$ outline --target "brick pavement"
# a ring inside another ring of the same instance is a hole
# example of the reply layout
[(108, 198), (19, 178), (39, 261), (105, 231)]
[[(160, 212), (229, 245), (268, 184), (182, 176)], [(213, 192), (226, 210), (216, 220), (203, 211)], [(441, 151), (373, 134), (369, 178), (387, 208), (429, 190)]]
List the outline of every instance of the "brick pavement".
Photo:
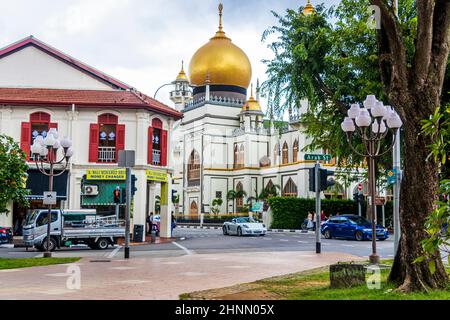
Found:
[(302, 271), (331, 264), (340, 261), (361, 260), (361, 258), (341, 253), (323, 253), (319, 256), (308, 252), (239, 253), (194, 254), (175, 257), (136, 257), (126, 261), (122, 259), (113, 259), (109, 262), (92, 262), (93, 258), (84, 258), (77, 263), (81, 273), (81, 290), (68, 290), (66, 284), (68, 277), (67, 271), (68, 265), (59, 265), (13, 270), (0, 270), (0, 299), (72, 299), (81, 300), (116, 299), (178, 299), (180, 294), (190, 292), (225, 287), (270, 277)]

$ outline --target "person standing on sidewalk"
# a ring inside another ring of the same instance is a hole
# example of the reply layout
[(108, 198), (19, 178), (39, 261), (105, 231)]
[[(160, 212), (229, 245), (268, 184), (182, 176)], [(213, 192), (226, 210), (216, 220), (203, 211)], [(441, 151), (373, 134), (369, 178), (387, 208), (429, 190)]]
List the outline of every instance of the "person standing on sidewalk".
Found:
[(152, 230), (153, 222), (153, 212), (149, 212), (151, 213), (147, 216), (147, 224), (148, 226), (147, 231), (148, 229), (147, 233), (150, 234), (151, 234)]
[(171, 236), (173, 236), (173, 230), (176, 226), (176, 219), (174, 215), (174, 213), (172, 210), (171, 215)]

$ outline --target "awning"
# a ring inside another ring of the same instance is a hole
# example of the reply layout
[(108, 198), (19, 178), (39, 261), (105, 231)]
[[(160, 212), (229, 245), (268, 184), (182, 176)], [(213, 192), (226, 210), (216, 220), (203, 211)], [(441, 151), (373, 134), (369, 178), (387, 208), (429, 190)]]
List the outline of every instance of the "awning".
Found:
[[(26, 183), (26, 187), (30, 190), (30, 194), (26, 197), (30, 200), (43, 200), (43, 193), (49, 189), (49, 177), (43, 174), (38, 170), (27, 170), (28, 178)], [(54, 177), (53, 184), (53, 191), (57, 191), (57, 200), (67, 200), (67, 183), (68, 173), (66, 170), (61, 176)], [(55, 175), (59, 172), (55, 171)]]

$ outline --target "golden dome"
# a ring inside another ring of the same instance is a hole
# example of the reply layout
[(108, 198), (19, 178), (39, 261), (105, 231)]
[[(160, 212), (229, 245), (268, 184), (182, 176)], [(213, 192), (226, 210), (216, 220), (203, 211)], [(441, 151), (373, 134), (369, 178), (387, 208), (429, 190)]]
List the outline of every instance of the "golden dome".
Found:
[(223, 7), (221, 3), (219, 6), (219, 18), (220, 16), (219, 28), (214, 37), (206, 44), (199, 49), (197, 51), (192, 58), (189, 67), (189, 76), (191, 84), (197, 86), (203, 86), (208, 75), (211, 84), (224, 85), (230, 85), (237, 86), (247, 89), (250, 83), (252, 72), (250, 61), (245, 52), (232, 43), (231, 39), (226, 36), (222, 26), (222, 13)]
[(184, 61), (182, 61), (182, 66), (181, 70), (178, 75), (176, 79), (176, 81), (188, 81), (188, 78), (184, 70)]
[(256, 111), (263, 112), (259, 103), (253, 96), (253, 86), (252, 86), (250, 99), (246, 101), (246, 102), (242, 108), (242, 112), (249, 111)]
[(308, 1), (303, 12), (304, 15), (309, 15), (314, 13), (314, 8), (310, 2), (310, 0), (308, 0)]

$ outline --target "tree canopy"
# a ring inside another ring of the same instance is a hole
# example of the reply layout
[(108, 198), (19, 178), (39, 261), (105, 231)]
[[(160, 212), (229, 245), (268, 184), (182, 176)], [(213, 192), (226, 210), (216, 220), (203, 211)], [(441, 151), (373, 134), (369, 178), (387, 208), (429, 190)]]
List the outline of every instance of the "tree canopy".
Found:
[(28, 167), (25, 161), (26, 157), (25, 153), (20, 148), (18, 144), (14, 142), (12, 138), (5, 135), (0, 135), (0, 213), (9, 213), (8, 206), (11, 201), (17, 202), (18, 204), (25, 205), (27, 204), (26, 196), (28, 193), (25, 184), (27, 177), (27, 173)]

